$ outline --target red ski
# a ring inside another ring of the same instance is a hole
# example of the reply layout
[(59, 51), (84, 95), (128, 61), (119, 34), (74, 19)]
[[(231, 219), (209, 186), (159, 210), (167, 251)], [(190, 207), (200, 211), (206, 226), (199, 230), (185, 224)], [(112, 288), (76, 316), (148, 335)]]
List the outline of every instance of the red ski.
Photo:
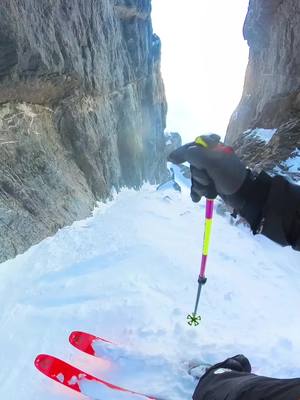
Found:
[(69, 339), (69, 341), (71, 345), (72, 345), (79, 350), (93, 356), (97, 356), (96, 352), (93, 346), (96, 342), (100, 343), (113, 344), (116, 344), (110, 341), (93, 335), (88, 333), (78, 331), (74, 331), (70, 334)]
[(80, 393), (93, 399), (113, 399), (120, 400), (139, 399), (158, 400), (154, 397), (132, 391), (115, 385), (109, 382), (102, 380), (83, 371), (57, 358), (50, 355), (41, 354), (36, 357), (35, 364), (37, 369), (48, 377), (61, 384)]

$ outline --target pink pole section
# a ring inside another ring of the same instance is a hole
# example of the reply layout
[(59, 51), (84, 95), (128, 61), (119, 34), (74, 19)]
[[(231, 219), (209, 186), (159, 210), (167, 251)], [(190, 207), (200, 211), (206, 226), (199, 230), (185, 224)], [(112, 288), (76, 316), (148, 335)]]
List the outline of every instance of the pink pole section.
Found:
[(204, 278), (205, 276), (206, 265), (207, 261), (207, 257), (206, 255), (202, 255), (201, 266), (201, 268), (199, 278)]
[(207, 199), (206, 202), (206, 219), (212, 219), (213, 215), (214, 204), (214, 200)]

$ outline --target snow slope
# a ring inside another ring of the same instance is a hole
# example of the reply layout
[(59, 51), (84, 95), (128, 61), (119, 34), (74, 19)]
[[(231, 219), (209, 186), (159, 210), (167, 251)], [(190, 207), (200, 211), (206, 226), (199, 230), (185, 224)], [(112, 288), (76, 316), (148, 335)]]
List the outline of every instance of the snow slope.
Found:
[[(1, 307), (0, 398), (7, 400), (74, 400), (84, 398), (43, 377), (32, 364), (37, 353), (50, 353), (73, 363), (78, 367), (135, 390), (140, 390), (173, 400), (190, 399), (195, 386), (193, 379), (185, 372), (189, 361), (200, 359), (213, 363), (242, 351), (250, 358), (256, 372), (279, 377), (300, 376), (300, 318), (299, 314), (300, 294), (300, 254), (280, 247), (261, 236), (253, 237), (247, 227), (232, 224), (228, 215), (215, 215), (207, 273), (208, 281), (203, 291), (200, 307), (203, 320), (198, 328), (187, 326), (186, 315), (193, 311), (202, 244), (204, 204), (196, 205), (191, 202), (187, 192), (162, 191), (157, 193), (154, 187), (146, 186), (139, 192), (124, 190), (112, 203), (98, 205), (93, 217), (76, 223), (33, 247), (23, 255), (0, 265), (0, 295)], [(67, 339), (71, 330), (81, 330), (105, 337), (124, 345), (129, 358), (115, 354), (114, 362), (100, 361), (79, 352), (68, 344)]]

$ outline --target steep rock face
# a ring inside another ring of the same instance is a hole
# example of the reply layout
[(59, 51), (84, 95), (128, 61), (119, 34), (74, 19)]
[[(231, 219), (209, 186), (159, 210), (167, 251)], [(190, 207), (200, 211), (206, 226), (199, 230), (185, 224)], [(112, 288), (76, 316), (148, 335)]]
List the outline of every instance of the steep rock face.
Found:
[[(232, 144), (239, 150), (239, 154), (252, 166), (258, 166), (270, 170), (295, 152), (298, 144), (300, 146), (300, 35), (300, 2), (296, 0), (250, 0), (248, 12), (244, 27), (244, 36), (250, 46), (249, 63), (247, 69), (243, 94), (239, 105), (233, 114), (227, 131), (226, 142)], [(255, 128), (278, 129), (268, 143), (258, 140), (253, 140), (253, 132)]]
[(182, 145), (182, 139), (179, 133), (177, 132), (165, 132), (166, 151), (166, 159), (172, 151), (176, 150), (178, 148)]
[(145, 179), (153, 183), (161, 180), (165, 175), (165, 146), (163, 133), (165, 125), (166, 105), (163, 85), (160, 73), (160, 39), (151, 31), (151, 0), (75, 0), (71, 1), (65, 0), (2, 0), (0, 11), (0, 237), (0, 261), (16, 255), (43, 238), (75, 220), (87, 216), (97, 201), (108, 198), (113, 187), (117, 189), (125, 185), (138, 188)]

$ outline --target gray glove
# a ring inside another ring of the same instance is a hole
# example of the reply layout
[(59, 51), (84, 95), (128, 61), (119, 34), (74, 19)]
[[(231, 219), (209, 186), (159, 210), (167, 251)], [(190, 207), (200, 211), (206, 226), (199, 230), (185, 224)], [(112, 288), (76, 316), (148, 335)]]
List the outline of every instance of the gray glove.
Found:
[(247, 171), (245, 166), (236, 155), (231, 147), (226, 146), (221, 143), (218, 135), (212, 134), (205, 136), (201, 136), (196, 139), (195, 142), (189, 143), (179, 148), (171, 153), (167, 159), (174, 164), (179, 164), (187, 161), (190, 163), (192, 184), (191, 193), (192, 200), (196, 202), (200, 201), (201, 197), (204, 196), (213, 200), (218, 194), (222, 197), (230, 196), (236, 193), (241, 187), (247, 176)]

